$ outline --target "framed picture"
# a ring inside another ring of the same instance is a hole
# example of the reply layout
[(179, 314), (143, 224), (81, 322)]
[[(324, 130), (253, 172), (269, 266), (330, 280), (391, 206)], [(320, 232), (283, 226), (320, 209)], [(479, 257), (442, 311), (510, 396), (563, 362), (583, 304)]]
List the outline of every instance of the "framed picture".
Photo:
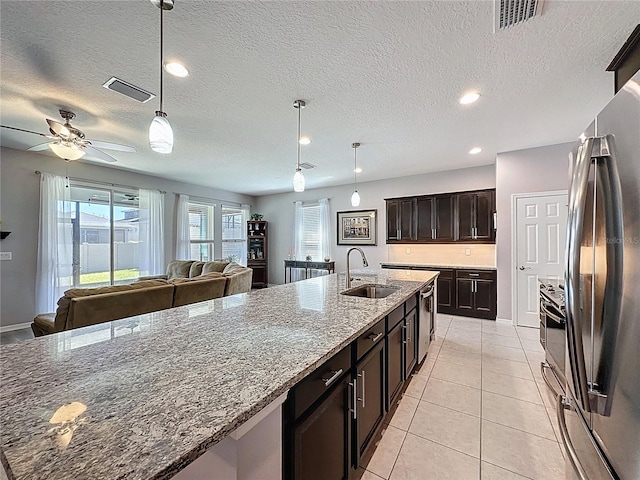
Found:
[(337, 245), (377, 245), (377, 210), (366, 210), (337, 212)]

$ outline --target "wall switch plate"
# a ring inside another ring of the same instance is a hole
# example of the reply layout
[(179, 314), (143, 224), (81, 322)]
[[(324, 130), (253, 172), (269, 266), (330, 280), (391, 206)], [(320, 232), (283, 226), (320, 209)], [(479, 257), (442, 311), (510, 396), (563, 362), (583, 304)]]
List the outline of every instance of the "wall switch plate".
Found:
[(0, 252), (0, 261), (9, 260), (13, 259), (12, 258), (12, 252)]
[(406, 254), (410, 254), (411, 253), (411, 249), (410, 248), (406, 248)]
[(471, 250), (468, 248), (465, 249), (465, 254), (466, 256), (470, 256), (471, 254)]

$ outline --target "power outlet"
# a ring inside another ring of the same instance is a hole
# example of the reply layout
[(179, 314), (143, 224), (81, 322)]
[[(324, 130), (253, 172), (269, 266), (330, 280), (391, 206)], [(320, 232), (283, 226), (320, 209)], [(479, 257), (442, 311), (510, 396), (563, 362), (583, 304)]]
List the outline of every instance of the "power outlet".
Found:
[(0, 261), (11, 260), (12, 260), (12, 252), (0, 252)]
[(408, 256), (411, 252), (411, 249), (410, 248), (406, 248), (406, 253)]
[(470, 256), (471, 254), (471, 250), (468, 248), (465, 249), (465, 254), (466, 256)]

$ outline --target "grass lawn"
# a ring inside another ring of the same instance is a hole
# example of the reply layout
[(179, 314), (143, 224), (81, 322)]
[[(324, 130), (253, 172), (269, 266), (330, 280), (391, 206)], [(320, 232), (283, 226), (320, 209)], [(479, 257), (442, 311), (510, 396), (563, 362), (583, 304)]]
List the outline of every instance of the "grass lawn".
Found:
[[(103, 272), (99, 272), (82, 274), (80, 276), (80, 281), (81, 285), (95, 283), (108, 283), (110, 280), (110, 275), (108, 271)], [(139, 276), (139, 269), (124, 269), (122, 270), (118, 270), (114, 272), (114, 279), (117, 283), (117, 281), (133, 279), (137, 279)]]

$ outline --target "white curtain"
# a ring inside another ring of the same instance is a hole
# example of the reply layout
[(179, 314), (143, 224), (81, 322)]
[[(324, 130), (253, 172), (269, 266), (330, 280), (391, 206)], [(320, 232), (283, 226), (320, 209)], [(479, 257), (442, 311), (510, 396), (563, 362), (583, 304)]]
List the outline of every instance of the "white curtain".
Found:
[[(303, 221), (302, 202), (297, 200), (294, 204), (294, 216), (293, 231), (291, 253), (291, 259), (304, 260), (303, 255)], [(304, 269), (291, 269), (291, 281), (295, 281), (304, 279)]]
[(139, 194), (139, 237), (140, 241), (139, 258), (139, 266), (140, 276), (156, 275), (163, 274), (165, 270), (164, 261), (164, 234), (163, 230), (164, 208), (163, 195), (158, 191), (140, 189)]
[(176, 248), (175, 259), (180, 260), (189, 260), (191, 256), (190, 249), (189, 215), (189, 199), (188, 195), (180, 194), (178, 197), (176, 209), (176, 218)]
[(40, 202), (36, 286), (36, 307), (38, 313), (55, 312), (57, 301), (62, 295), (64, 291), (72, 286), (73, 280), (72, 206), (70, 200), (70, 189), (64, 177), (42, 173), (40, 188)]
[(320, 208), (320, 248), (322, 255), (322, 259), (331, 258), (331, 247), (332, 243), (331, 234), (331, 225), (329, 200), (325, 198), (319, 200)]
[[(242, 252), (239, 259), (238, 263), (245, 266), (247, 265), (247, 222), (249, 218), (250, 208), (250, 204), (241, 204), (241, 228), (243, 243)], [(268, 257), (267, 252), (264, 254)]]

